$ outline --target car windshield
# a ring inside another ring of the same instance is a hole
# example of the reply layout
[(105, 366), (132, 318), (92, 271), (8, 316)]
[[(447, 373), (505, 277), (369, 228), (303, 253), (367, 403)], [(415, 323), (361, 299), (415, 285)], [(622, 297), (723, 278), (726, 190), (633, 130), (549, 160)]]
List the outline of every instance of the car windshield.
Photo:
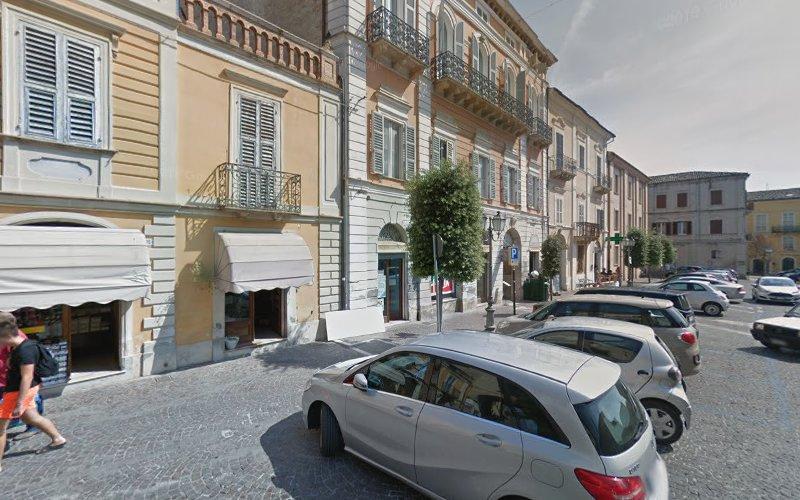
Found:
[(785, 317), (793, 317), (800, 318), (800, 305), (796, 305), (788, 311), (786, 312)]
[(555, 301), (544, 306), (540, 309), (525, 316), (526, 319), (536, 321), (540, 321), (546, 319), (550, 315), (556, 304)]
[(647, 426), (646, 416), (642, 407), (628, 388), (620, 380), (610, 389), (594, 400), (574, 406), (583, 425), (590, 437), (596, 449), (601, 456), (612, 456), (617, 455), (627, 450), (636, 443), (646, 430)]
[(795, 282), (788, 278), (776, 277), (774, 278), (762, 278), (759, 283), (764, 286), (795, 287)]

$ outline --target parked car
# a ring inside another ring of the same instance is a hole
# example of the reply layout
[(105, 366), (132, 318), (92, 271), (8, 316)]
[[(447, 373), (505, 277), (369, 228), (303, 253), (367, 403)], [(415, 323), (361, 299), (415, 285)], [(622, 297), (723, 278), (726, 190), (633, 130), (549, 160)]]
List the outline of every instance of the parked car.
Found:
[(548, 304), (526, 317), (533, 322), (545, 321), (552, 317), (573, 316), (586, 316), (621, 320), (644, 325), (651, 327), (659, 338), (666, 344), (677, 360), (683, 375), (688, 376), (698, 373), (701, 362), (698, 331), (687, 322), (685, 317), (668, 300), (623, 296), (588, 294), (562, 298)]
[(632, 287), (609, 287), (607, 288), (586, 288), (577, 290), (574, 295), (585, 295), (590, 294), (611, 295), (630, 296), (662, 299), (671, 301), (674, 307), (683, 314), (689, 324), (697, 329), (695, 313), (684, 293), (666, 290)]
[(766, 318), (754, 321), (751, 331), (752, 336), (766, 347), (777, 350), (783, 347), (794, 349), (800, 349), (800, 305), (796, 305), (788, 311), (781, 317)]
[(731, 301), (742, 301), (746, 295), (746, 291), (743, 285), (726, 281), (722, 281), (714, 278), (687, 276), (683, 276), (669, 282), (672, 283), (686, 281), (699, 281), (707, 283), (715, 289), (720, 291)]
[(758, 302), (763, 300), (768, 301), (791, 303), (797, 302), (800, 298), (800, 292), (796, 283), (788, 277), (774, 277), (766, 276), (758, 278), (752, 287), (752, 294), (754, 302)]
[(786, 270), (776, 273), (777, 276), (787, 276), (791, 274), (795, 274), (800, 273), (800, 268), (794, 268), (796, 269)]
[(679, 266), (676, 270), (676, 274), (683, 274), (693, 272), (703, 271), (704, 268), (701, 266)]
[(677, 291), (681, 293), (685, 293), (692, 307), (697, 311), (701, 311), (710, 316), (720, 316), (730, 307), (730, 302), (726, 295), (721, 291), (714, 288), (709, 283), (697, 280), (690, 280), (686, 281), (680, 280), (662, 285), (661, 289)]
[(308, 383), (302, 397), (303, 416), (309, 428), (319, 428), (320, 452), (327, 457), (344, 449), (431, 497), (459, 499), (516, 498), (668, 498), (668, 479), (665, 465), (657, 452), (651, 424), (642, 405), (622, 381), (620, 367), (601, 358), (555, 346), (495, 334), (462, 331), (428, 336), (373, 357), (342, 362), (315, 373)]
[(691, 407), (679, 367), (670, 351), (649, 327), (615, 320), (579, 317), (561, 317), (515, 333), (517, 337), (544, 342), (581, 351), (619, 364), (625, 384), (634, 392), (645, 408), (652, 422), (657, 442), (661, 444), (671, 444), (679, 440), (691, 421)]
[(740, 278), (739, 274), (736, 270), (732, 269), (708, 269), (708, 271), (713, 272), (723, 272), (729, 274), (737, 283)]
[(736, 279), (731, 275), (727, 272), (715, 271), (703, 271), (701, 272), (688, 273), (677, 276), (677, 278), (696, 277), (700, 277), (711, 278), (726, 282), (737, 283)]

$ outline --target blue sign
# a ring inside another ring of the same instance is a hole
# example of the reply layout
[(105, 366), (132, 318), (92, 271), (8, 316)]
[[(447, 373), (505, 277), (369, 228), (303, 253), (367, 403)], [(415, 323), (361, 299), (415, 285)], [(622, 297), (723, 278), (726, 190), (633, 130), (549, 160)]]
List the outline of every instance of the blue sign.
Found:
[(510, 258), (512, 265), (518, 265), (519, 263), (520, 256), (519, 252), (519, 248), (517, 247), (512, 246), (510, 249)]

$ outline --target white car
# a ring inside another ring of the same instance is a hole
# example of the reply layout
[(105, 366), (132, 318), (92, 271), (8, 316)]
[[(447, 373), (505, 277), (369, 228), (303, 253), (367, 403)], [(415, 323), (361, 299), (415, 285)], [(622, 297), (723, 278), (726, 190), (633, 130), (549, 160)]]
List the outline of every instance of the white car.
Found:
[(752, 289), (753, 301), (758, 302), (762, 300), (789, 303), (794, 303), (800, 300), (800, 292), (797, 285), (792, 279), (785, 277), (766, 276), (760, 278), (753, 284)]
[(724, 293), (714, 288), (706, 282), (693, 280), (691, 281), (673, 281), (660, 286), (661, 289), (670, 290), (685, 293), (693, 309), (702, 311), (709, 316), (720, 316), (730, 307), (730, 301)]
[(642, 403), (652, 422), (656, 440), (661, 444), (670, 444), (679, 440), (690, 423), (692, 411), (678, 364), (667, 347), (655, 334), (651, 327), (616, 320), (573, 316), (556, 318), (519, 332), (514, 332), (513, 336), (547, 343), (582, 351), (588, 354), (598, 356), (618, 364), (622, 371), (622, 379)]
[(730, 301), (742, 301), (746, 295), (746, 290), (742, 284), (706, 277), (685, 277), (685, 276), (670, 280), (670, 282), (695, 281), (700, 281), (708, 283), (714, 288), (724, 293)]
[(752, 336), (766, 347), (774, 350), (778, 350), (783, 347), (794, 349), (800, 349), (800, 305), (796, 305), (788, 311), (781, 317), (765, 318), (755, 321), (751, 329)]

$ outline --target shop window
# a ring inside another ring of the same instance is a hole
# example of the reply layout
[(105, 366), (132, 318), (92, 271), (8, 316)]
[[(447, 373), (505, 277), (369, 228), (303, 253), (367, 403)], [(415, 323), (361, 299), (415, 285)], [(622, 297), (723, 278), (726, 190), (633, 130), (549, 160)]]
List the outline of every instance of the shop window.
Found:
[(240, 345), (246, 345), (258, 339), (282, 338), (285, 312), (284, 303), (284, 292), (280, 289), (245, 292), (240, 294), (230, 293), (225, 293), (225, 335), (239, 338)]

